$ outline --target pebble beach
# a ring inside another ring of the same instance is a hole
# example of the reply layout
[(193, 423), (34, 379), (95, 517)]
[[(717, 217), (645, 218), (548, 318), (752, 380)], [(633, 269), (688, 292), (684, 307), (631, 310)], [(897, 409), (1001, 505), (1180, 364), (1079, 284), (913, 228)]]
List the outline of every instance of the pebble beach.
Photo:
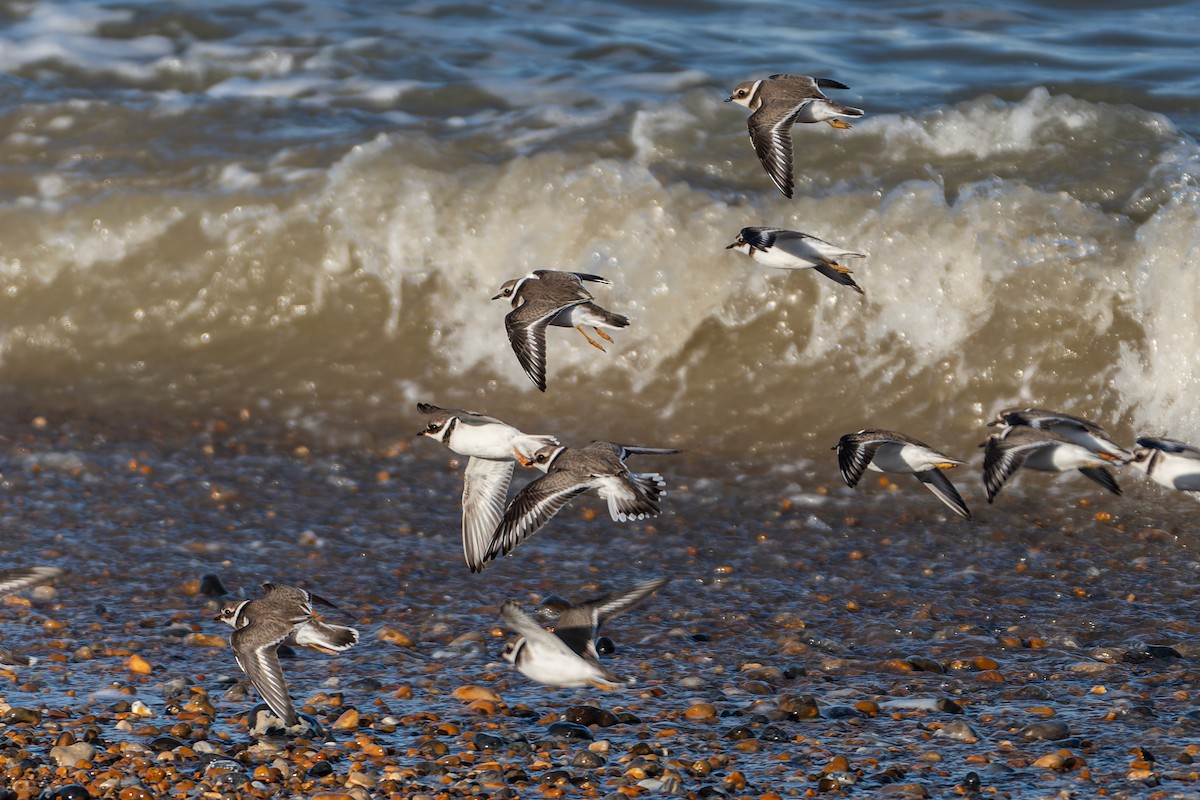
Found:
[[(1162, 501), (1149, 486), (1134, 486), (1123, 500), (1099, 496), (1080, 481), (1056, 485), (1060, 502), (1027, 519), (1019, 504), (970, 527), (911, 488), (876, 480), (856, 494), (827, 477), (805, 476), (777, 494), (701, 477), (715, 468), (698, 457), (680, 456), (669, 514), (649, 523), (612, 527), (596, 502), (579, 503), (510, 557), (471, 577), (460, 564), (456, 507), (434, 499), (454, 495), (461, 465), (442, 449), (399, 438), (337, 451), (263, 429), (251, 420), (209, 421), (174, 430), (131, 429), (117, 439), (99, 426), (37, 417), (7, 420), (4, 521), (12, 561), (72, 564), (71, 573), (0, 607), (7, 664), (0, 673), (0, 768), (4, 797), (143, 798), (678, 797), (1200, 797), (1200, 714), (1196, 709), (1198, 639), (1192, 500)], [(252, 595), (262, 575), (307, 586), (340, 606), (325, 617), (360, 628), (362, 644), (333, 658), (304, 650), (283, 662), (297, 707), (320, 725), (320, 735), (297, 740), (251, 735), (256, 698), (237, 670), (215, 611), (221, 590)], [(584, 599), (650, 576), (674, 579), (657, 596), (604, 629), (615, 650), (604, 662), (638, 681), (625, 691), (551, 689), (531, 683), (500, 659), (499, 599), (514, 599), (532, 609), (548, 594)], [(862, 491), (887, 496), (864, 505)]]

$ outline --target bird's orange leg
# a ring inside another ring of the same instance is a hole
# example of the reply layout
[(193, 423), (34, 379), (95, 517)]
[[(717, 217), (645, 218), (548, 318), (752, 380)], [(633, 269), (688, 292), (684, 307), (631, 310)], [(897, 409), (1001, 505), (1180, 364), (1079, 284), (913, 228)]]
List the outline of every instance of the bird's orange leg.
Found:
[(582, 326), (576, 326), (577, 329), (591, 345), (595, 347), (603, 352), (606, 352), (604, 347), (587, 335)]

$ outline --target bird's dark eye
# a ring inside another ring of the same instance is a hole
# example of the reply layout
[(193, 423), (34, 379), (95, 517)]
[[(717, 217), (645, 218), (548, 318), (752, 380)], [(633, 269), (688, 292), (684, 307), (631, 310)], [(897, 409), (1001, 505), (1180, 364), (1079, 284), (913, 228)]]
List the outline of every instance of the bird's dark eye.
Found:
[(544, 454), (538, 454), (535, 459), (540, 463), (545, 463), (548, 457)]
[(432, 422), (427, 425), (427, 432), (434, 433), (440, 430), (441, 426), (439, 423)]
[(739, 90), (738, 95), (740, 97), (744, 97), (746, 94), (746, 90)]

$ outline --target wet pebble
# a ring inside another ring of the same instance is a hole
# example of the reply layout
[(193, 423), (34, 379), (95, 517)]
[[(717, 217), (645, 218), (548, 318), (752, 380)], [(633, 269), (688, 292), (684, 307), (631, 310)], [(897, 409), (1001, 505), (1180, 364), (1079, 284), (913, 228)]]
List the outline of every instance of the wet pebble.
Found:
[(1192, 710), (1180, 715), (1177, 720), (1177, 724), (1186, 728), (1200, 728), (1200, 710)]
[(384, 626), (376, 633), (379, 640), (398, 648), (411, 648), (415, 646), (415, 640), (408, 634), (392, 626)]
[(936, 736), (947, 738), (958, 741), (971, 742), (975, 742), (979, 740), (979, 735), (966, 721), (961, 719), (948, 722), (935, 732)]
[(1017, 736), (1027, 741), (1055, 741), (1065, 739), (1070, 735), (1069, 726), (1064, 722), (1057, 720), (1046, 720), (1029, 724), (1018, 731)]
[[(68, 784), (57, 789), (51, 796), (54, 800), (88, 800), (92, 796), (86, 788), (78, 784)], [(14, 793), (13, 798), (17, 797)]]
[(347, 785), (359, 787), (366, 789), (375, 789), (378, 783), (376, 778), (368, 773), (363, 771), (351, 771), (347, 776)]
[(1087, 765), (1084, 759), (1073, 754), (1069, 750), (1063, 749), (1045, 755), (1036, 760), (1033, 765), (1040, 768), (1055, 771), (1071, 771)]
[(482, 751), (487, 750), (498, 751), (504, 749), (505, 743), (503, 737), (487, 733), (481, 732), (475, 734), (474, 739), (475, 748)]
[(1127, 663), (1139, 664), (1161, 659), (1175, 659), (1182, 658), (1182, 654), (1174, 647), (1163, 645), (1149, 645), (1135, 641), (1123, 654), (1121, 660)]
[(356, 708), (351, 707), (340, 714), (332, 727), (337, 730), (352, 730), (359, 727), (361, 719), (360, 714)]
[(96, 752), (96, 747), (86, 742), (78, 742), (73, 744), (53, 747), (50, 751), (51, 758), (61, 766), (74, 768), (79, 762), (91, 762)]
[(778, 700), (778, 708), (792, 719), (797, 720), (814, 719), (820, 717), (820, 712), (816, 699), (810, 696), (793, 697), (784, 695)]
[(208, 573), (201, 577), (198, 589), (199, 593), (212, 598), (216, 598), (225, 596), (229, 594), (228, 590), (220, 577), (216, 574)]
[(788, 732), (781, 728), (773, 725), (768, 725), (762, 729), (759, 735), (760, 740), (771, 742), (788, 742), (792, 740), (792, 736)]
[(577, 751), (571, 762), (572, 766), (588, 769), (595, 769), (604, 766), (606, 762), (602, 756), (590, 750), (581, 750)]
[(961, 714), (965, 713), (963, 707), (955, 701), (948, 698), (939, 698), (936, 702), (936, 707), (939, 712), (950, 714)]
[(464, 702), (472, 702), (478, 700), (486, 700), (495, 703), (501, 702), (501, 698), (499, 694), (490, 688), (476, 685), (465, 685), (459, 687), (452, 692), (452, 697)]
[(0, 714), (0, 723), (7, 725), (16, 725), (24, 723), (37, 725), (41, 720), (41, 714), (38, 710), (15, 706), (10, 708), (2, 714)]
[(591, 730), (587, 727), (574, 722), (562, 721), (558, 721), (549, 725), (547, 732), (551, 737), (555, 738), (571, 740), (590, 740), (594, 738)]
[(914, 783), (900, 784), (898, 783), (882, 787), (879, 791), (880, 796), (902, 798), (905, 800), (924, 800), (931, 796), (928, 788), (921, 784)]
[(911, 656), (905, 660), (914, 670), (942, 674), (946, 672), (945, 667), (939, 662), (931, 658), (920, 656)]
[(843, 705), (829, 706), (825, 712), (825, 716), (830, 719), (865, 718), (869, 715), (857, 708)]
[(127, 667), (131, 672), (141, 675), (149, 675), (153, 673), (153, 666), (144, 658), (137, 654), (133, 654), (128, 660)]
[(608, 727), (617, 724), (617, 718), (613, 713), (590, 705), (580, 705), (568, 708), (563, 714), (564, 720), (587, 726), (596, 725), (600, 727)]

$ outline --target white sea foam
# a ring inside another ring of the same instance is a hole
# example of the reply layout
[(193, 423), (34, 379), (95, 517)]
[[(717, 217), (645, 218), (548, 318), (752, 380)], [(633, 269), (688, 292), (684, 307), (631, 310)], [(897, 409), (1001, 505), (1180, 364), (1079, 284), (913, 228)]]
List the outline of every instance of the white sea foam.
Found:
[(173, 44), (167, 37), (152, 35), (131, 38), (111, 39), (97, 35), (102, 25), (129, 20), (133, 12), (76, 4), (68, 6), (50, 3), (38, 3), (31, 8), (28, 15), (13, 24), (5, 26), (0, 36), (0, 68), (8, 72), (15, 72), (30, 64), (53, 61), (91, 69), (106, 69), (162, 57), (172, 52)]
[[(140, 176), (128, 184), (74, 163), (21, 184), (34, 202), (0, 207), (5, 279), (14, 296), (68, 274), (78, 294), (65, 293), (52, 322), (14, 303), (4, 347), (68, 348), (74, 336), (60, 322), (102, 325), (86, 336), (117, 351), (130, 330), (163, 330), (161, 356), (264, 328), (302, 360), (311, 335), (362, 342), (361, 363), (313, 366), (308, 388), (274, 387), (301, 409), (310, 398), (362, 390), (362, 403), (386, 407), (391, 396), (421, 399), (470, 390), (510, 405), (537, 394), (510, 353), (502, 327), (507, 305), (489, 300), (503, 281), (541, 267), (596, 272), (614, 282), (594, 289), (599, 304), (632, 318), (603, 355), (570, 330), (550, 330), (548, 414), (578, 409), (578, 390), (608, 392), (605, 402), (677, 424), (698, 424), (730, 410), (759, 437), (765, 424), (828, 435), (821, 425), (872, 424), (867, 414), (883, 408), (892, 424), (935, 417), (965, 430), (1009, 399), (1046, 403), (1154, 433), (1197, 439), (1195, 354), (1200, 332), (1191, 310), (1197, 293), (1196, 147), (1170, 128), (1127, 120), (1161, 158), (1129, 179), (1127, 206), (1099, 203), (1107, 176), (1082, 168), (1075, 182), (1014, 173), (1010, 156), (1026, 150), (1038, 157), (1062, 150), (1063, 117), (1090, 125), (1110, 118), (1108, 107), (1035, 92), (1019, 102), (971, 101), (942, 110), (937, 121), (883, 115), (847, 134), (805, 130), (813, 167), (847, 174), (789, 200), (744, 187), (765, 182), (737, 118), (712, 122), (721, 102), (696, 96), (631, 115), (623, 154), (532, 147), (524, 157), (464, 158), (458, 142), (410, 131), (372, 137), (325, 164), (304, 147), (187, 163), (185, 192)], [(800, 230), (869, 255), (850, 264), (866, 298), (813, 272), (768, 271), (726, 246), (745, 225), (777, 225)], [(341, 377), (347, 369), (388, 378), (364, 388)], [(854, 149), (893, 143), (878, 165)], [(71, 109), (75, 128), (94, 123), (87, 105)], [(259, 90), (276, 84), (242, 77), (225, 82)], [(101, 308), (94, 317), (78, 312), (78, 296)], [(609, 119), (606, 108), (579, 111), (579, 118)], [(317, 332), (328, 317), (352, 328)], [(711, 186), (681, 177), (690, 173), (713, 179)], [(1113, 208), (1146, 209), (1144, 220)], [(632, 407), (625, 388), (646, 393)], [(761, 438), (752, 447), (781, 446)]]
[(1131, 283), (1127, 291), (1128, 312), (1143, 328), (1144, 340), (1121, 344), (1115, 383), (1140, 435), (1163, 435), (1200, 443), (1200, 332), (1200, 315), (1195, 312), (1200, 289), (1200, 192), (1190, 191), (1179, 194), (1139, 229), (1129, 265)]
[(928, 111), (911, 116), (894, 117), (883, 115), (865, 119), (861, 125), (866, 131), (882, 131), (887, 147), (881, 156), (885, 158), (910, 158), (914, 148), (943, 157), (970, 155), (980, 159), (1010, 152), (1033, 150), (1051, 143), (1065, 131), (1079, 132), (1098, 124), (1105, 107), (1065, 97), (1054, 97), (1044, 88), (1038, 87), (1015, 105), (984, 96), (959, 106)]

